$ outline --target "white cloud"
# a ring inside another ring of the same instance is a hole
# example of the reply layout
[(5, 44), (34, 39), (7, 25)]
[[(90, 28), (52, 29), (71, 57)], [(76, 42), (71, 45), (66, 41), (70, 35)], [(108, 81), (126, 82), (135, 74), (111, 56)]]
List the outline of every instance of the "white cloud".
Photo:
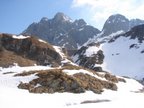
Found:
[[(105, 21), (110, 15), (119, 13), (123, 15), (124, 15), (130, 19), (133, 18), (139, 18), (144, 19), (143, 11), (144, 9), (144, 0), (73, 0), (73, 2), (72, 7), (75, 8), (83, 7), (83, 9), (85, 8), (87, 9), (86, 12), (87, 11), (85, 15), (89, 16), (90, 18), (89, 17), (89, 22), (94, 23), (92, 24), (99, 28), (102, 28), (103, 24)], [(84, 11), (86, 10), (84, 10), (82, 10)]]

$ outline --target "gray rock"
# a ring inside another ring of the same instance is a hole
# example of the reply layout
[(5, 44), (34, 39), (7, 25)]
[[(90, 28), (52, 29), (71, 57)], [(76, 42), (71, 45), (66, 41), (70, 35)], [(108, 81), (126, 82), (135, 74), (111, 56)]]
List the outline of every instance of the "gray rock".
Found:
[(68, 49), (77, 49), (79, 44), (80, 45), (81, 45), (85, 43), (88, 39), (93, 37), (99, 33), (101, 32), (97, 29), (91, 26), (86, 24), (86, 22), (82, 19), (77, 20), (73, 21), (69, 17), (64, 14), (59, 12), (53, 17), (55, 18), (49, 19), (45, 17), (40, 20), (40, 22), (36, 23), (32, 23), (26, 30), (21, 33), (21, 34), (25, 35), (29, 35), (36, 36), (47, 41), (52, 44), (56, 45), (61, 46)]

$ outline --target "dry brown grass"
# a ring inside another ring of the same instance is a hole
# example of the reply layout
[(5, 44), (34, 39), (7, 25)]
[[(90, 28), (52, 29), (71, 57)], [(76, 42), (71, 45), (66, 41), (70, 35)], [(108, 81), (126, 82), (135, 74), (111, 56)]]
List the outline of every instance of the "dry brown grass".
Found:
[[(87, 74), (79, 73), (75, 74), (72, 76), (70, 76), (65, 73), (63, 73), (63, 67), (62, 69), (55, 69), (39, 71), (24, 72), (20, 74), (14, 75), (17, 76), (24, 76), (33, 74), (37, 74), (35, 75), (39, 77), (33, 80), (28, 83), (21, 83), (18, 88), (27, 89), (31, 92), (38, 93), (47, 93), (62, 92), (66, 92), (81, 93), (85, 91), (86, 90), (90, 90), (94, 92), (95, 93), (102, 93), (104, 88), (113, 90), (117, 90), (117, 86), (113, 83), (108, 81), (104, 81), (96, 78)], [(37, 84), (41, 86), (37, 87)], [(65, 70), (66, 68), (66, 67), (64, 68)]]
[(74, 65), (68, 64), (62, 67), (62, 69), (64, 69), (75, 70), (84, 69), (82, 67)]
[(32, 65), (36, 64), (36, 62), (32, 60), (26, 59), (28, 58), (23, 58), (23, 57), (18, 55), (13, 52), (5, 50), (4, 50), (0, 52), (0, 67), (8, 67), (15, 64), (12, 63), (16, 63), (20, 66), (34, 66)]
[(19, 76), (28, 76), (39, 72), (37, 71), (30, 71), (28, 72), (24, 72), (13, 75), (16, 77)]
[[(31, 65), (32, 60), (33, 61), (35, 62), (34, 64), (42, 65), (46, 65), (53, 64), (51, 65), (55, 67), (59, 65), (60, 65), (61, 60), (61, 56), (57, 53), (53, 47), (53, 46), (48, 43), (40, 42), (37, 38), (33, 37), (29, 37), (24, 39), (17, 39), (13, 38), (11, 34), (0, 34), (0, 40), (1, 38), (0, 45), (0, 58), (2, 59), (0, 65), (2, 66), (7, 65), (5, 66), (11, 65), (16, 61), (20, 66), (22, 65), (26, 66)], [(12, 56), (10, 57), (6, 56), (8, 58), (4, 58), (4, 59), (1, 57), (5, 57), (5, 53), (4, 54), (3, 49), (6, 49)], [(9, 60), (11, 61), (10, 63), (8, 62)], [(5, 60), (7, 61), (4, 61)], [(6, 63), (3, 63), (4, 62)], [(26, 62), (28, 63), (25, 63)]]

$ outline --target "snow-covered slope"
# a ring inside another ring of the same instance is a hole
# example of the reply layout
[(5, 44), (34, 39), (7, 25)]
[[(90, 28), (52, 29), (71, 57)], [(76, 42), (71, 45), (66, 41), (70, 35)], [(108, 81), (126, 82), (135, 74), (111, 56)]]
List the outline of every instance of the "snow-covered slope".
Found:
[[(25, 67), (13, 66), (15, 67), (7, 68), (0, 68), (0, 107), (5, 108), (41, 108), (39, 107), (45, 108), (49, 107), (56, 108), (89, 108), (87, 107), (93, 108), (97, 107), (104, 108), (106, 107), (115, 108), (116, 106), (128, 108), (130, 107), (135, 108), (140, 107), (138, 108), (143, 108), (144, 104), (143, 102), (144, 98), (144, 94), (142, 93), (135, 93), (137, 92), (144, 87), (133, 79), (125, 79), (126, 83), (121, 82), (117, 83), (118, 89), (117, 91), (113, 91), (105, 89), (103, 93), (101, 94), (96, 94), (90, 91), (88, 91), (84, 93), (78, 94), (68, 93), (64, 93), (44, 94), (46, 93), (40, 94), (36, 94), (30, 93), (26, 90), (22, 90), (17, 88), (17, 86), (21, 81), (26, 82), (27, 82), (37, 77), (35, 74), (28, 76), (20, 76), (14, 77), (13, 75), (20, 72), (25, 71), (35, 70), (39, 70), (52, 69), (49, 67), (36, 66), (30, 67)], [(82, 72), (82, 70), (79, 71), (69, 70), (65, 70), (66, 73), (71, 74), (71, 71), (75, 73), (80, 72)], [(16, 73), (10, 73), (4, 74), (2, 73), (11, 72), (15, 72)]]
[(143, 29), (144, 31), (144, 25), (140, 25), (133, 28), (128, 32), (124, 34), (118, 36), (110, 40), (110, 41), (103, 44), (102, 45), (102, 49), (104, 52), (105, 57), (104, 61), (105, 65), (104, 69), (107, 70), (108, 70), (115, 74), (123, 76), (127, 76), (132, 77), (137, 79), (141, 79), (144, 78), (144, 52), (143, 54), (144, 48), (144, 34)]
[[(139, 44), (137, 39), (134, 40), (129, 38), (130, 37), (125, 37), (121, 36), (113, 42), (112, 43), (108, 43), (102, 44), (102, 49), (104, 53), (105, 57), (104, 60), (105, 66), (102, 68), (105, 70), (107, 70), (117, 75), (132, 77), (137, 79), (141, 79), (144, 78), (144, 54), (142, 53), (141, 53), (144, 49), (144, 44), (140, 43)], [(131, 47), (134, 46), (133, 48)]]
[[(92, 50), (88, 50), (92, 48), (92, 46), (89, 46), (90, 43), (87, 45), (84, 46), (87, 48), (83, 49), (81, 48), (73, 57), (75, 62), (79, 64), (80, 62), (77, 61), (82, 61), (83, 58), (79, 58), (82, 57), (86, 53), (89, 55), (88, 60), (92, 58), (93, 58), (94, 61), (93, 54), (99, 51), (100, 50), (102, 50), (104, 57), (103, 62), (101, 63), (97, 63), (96, 61), (90, 64), (88, 64), (92, 66), (90, 68), (93, 66), (101, 66), (104, 71), (107, 71), (117, 75), (131, 77), (136, 79), (141, 80), (144, 78), (144, 25), (140, 25), (133, 28), (129, 31), (125, 33), (112, 35), (105, 37), (95, 39), (90, 41), (90, 42), (94, 42), (90, 44), (94, 46)], [(96, 44), (97, 43), (101, 44), (100, 45), (100, 47), (97, 47), (95, 46)], [(88, 62), (84, 60), (83, 64), (85, 64)], [(102, 58), (97, 58), (98, 60)], [(80, 53), (83, 52), (85, 53)], [(94, 43), (95, 40), (95, 44)], [(81, 65), (83, 66), (85, 65)], [(94, 64), (95, 62), (95, 65)]]

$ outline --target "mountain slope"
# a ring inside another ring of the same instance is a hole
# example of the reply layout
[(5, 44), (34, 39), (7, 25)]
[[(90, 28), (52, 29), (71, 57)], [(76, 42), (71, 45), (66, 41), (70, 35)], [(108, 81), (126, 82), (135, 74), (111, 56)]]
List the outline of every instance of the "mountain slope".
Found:
[[(89, 64), (92, 68), (101, 66), (103, 69), (103, 70), (111, 72), (114, 74), (122, 76), (126, 76), (142, 80), (144, 77), (144, 67), (143, 63), (144, 59), (143, 57), (144, 51), (144, 25), (140, 25), (133, 28), (129, 31), (125, 33), (113, 36), (109, 36), (108, 35), (107, 40), (104, 38), (100, 39), (94, 43), (91, 43), (92, 46), (86, 45), (87, 48), (86, 49), (82, 49), (82, 47), (73, 57), (74, 61), (79, 64), (80, 62), (78, 61), (82, 61), (81, 57), (87, 54), (86, 53), (90, 54), (87, 56), (89, 60), (90, 59), (93, 58), (94, 60), (93, 56), (94, 54), (98, 54), (98, 51), (102, 50), (103, 51), (104, 59), (94, 57), (97, 59), (103, 61), (102, 63), (97, 63), (96, 61), (90, 64)], [(93, 51), (88, 50), (90, 49), (88, 48), (93, 47)], [(88, 62), (86, 61), (84, 62), (83, 62), (82, 66)], [(85, 53), (79, 53), (80, 50)], [(100, 46), (96, 46), (96, 44), (100, 44)], [(102, 40), (104, 39), (105, 41)]]
[[(121, 81), (125, 82), (125, 80), (117, 77), (108, 73), (103, 73), (102, 75), (93, 71), (84, 69), (82, 67), (78, 66), (69, 59), (67, 55), (63, 53), (63, 51), (60, 47), (56, 46), (53, 46), (46, 42), (40, 39), (28, 36), (21, 36), (23, 35), (18, 36), (9, 34), (0, 34), (0, 68), (1, 66), (0, 71), (6, 69), (6, 72), (2, 71), (2, 76), (6, 74), (7, 75), (8, 74), (13, 75), (10, 77), (22, 77), (35, 75), (35, 79), (33, 79), (26, 83), (22, 81), (22, 79), (18, 79), (21, 80), (21, 81), (17, 82), (18, 86), (18, 88), (25, 89), (29, 90), (29, 92), (40, 93), (45, 93), (64, 92), (81, 93), (90, 90), (96, 93), (102, 93), (104, 88), (113, 90), (117, 90), (117, 87), (115, 83), (117, 83)], [(23, 71), (23, 68), (19, 67), (19, 65), (23, 66), (40, 65), (46, 66), (42, 68), (35, 66), (35, 70), (33, 71), (27, 70)], [(12, 71), (13, 66), (11, 65), (15, 65), (15, 69), (13, 70)], [(5, 68), (9, 66), (11, 70), (9, 72), (9, 68)], [(31, 64), (28, 63), (30, 62)], [(35, 63), (37, 64), (32, 64)]]
[(62, 46), (63, 47), (69, 49), (76, 49), (81, 45), (87, 41), (88, 39), (93, 37), (99, 33), (101, 32), (97, 29), (91, 26), (86, 24), (86, 22), (82, 19), (77, 20), (73, 21), (67, 16), (65, 14), (61, 13), (57, 13), (54, 17), (55, 18), (50, 19), (43, 17), (40, 22), (31, 24), (22, 34), (25, 35), (33, 35), (45, 40), (50, 43), (54, 45)]
[(140, 79), (144, 78), (144, 73), (143, 71), (144, 67), (143, 63), (144, 59), (143, 57), (144, 45), (144, 34), (143, 29), (144, 31), (144, 25), (140, 25), (133, 28), (128, 32), (122, 35), (117, 36), (117, 37), (110, 40), (110, 43), (106, 43), (103, 45), (103, 49), (105, 57), (105, 63), (107, 64), (106, 68), (112, 72), (119, 75), (124, 75), (138, 79)]
[(0, 66), (6, 66), (13, 65), (13, 63), (18, 63), (18, 65), (22, 66), (35, 65), (33, 64), (42, 65), (50, 65), (56, 67), (54, 66), (59, 66), (63, 64), (63, 62), (67, 63), (67, 62), (71, 63), (71, 62), (66, 55), (65, 55), (60, 47), (53, 46), (46, 42), (40, 39), (34, 37), (26, 36), (21, 36), (23, 35), (18, 36), (9, 34), (0, 34)]

